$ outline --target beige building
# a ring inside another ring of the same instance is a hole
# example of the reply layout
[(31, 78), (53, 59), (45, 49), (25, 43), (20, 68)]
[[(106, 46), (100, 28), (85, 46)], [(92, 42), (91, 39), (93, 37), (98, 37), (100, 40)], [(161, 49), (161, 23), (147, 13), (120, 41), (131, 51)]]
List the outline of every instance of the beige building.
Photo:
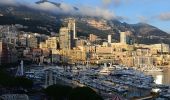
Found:
[(89, 37), (89, 41), (92, 42), (96, 41), (98, 37), (96, 35), (92, 34), (90, 34)]
[(79, 40), (76, 40), (76, 47), (81, 46), (85, 46), (86, 40), (81, 39), (77, 39)]
[(169, 53), (169, 45), (167, 44), (162, 43), (160, 44), (155, 44), (151, 45), (150, 50), (151, 48), (152, 52), (165, 53)]
[(120, 43), (125, 44), (126, 44), (126, 32), (120, 32)]
[(35, 48), (39, 47), (38, 46), (38, 41), (36, 37), (37, 36), (35, 36), (32, 34), (31, 34), (27, 36), (27, 43), (28, 47)]
[(86, 62), (86, 58), (87, 56), (84, 48), (74, 48), (74, 49), (70, 51), (70, 56), (72, 64), (73, 63), (82, 63), (82, 64)]
[(47, 48), (52, 49), (57, 49), (57, 37), (50, 37), (46, 40)]
[(120, 52), (126, 50), (130, 49), (129, 48), (129, 45), (121, 43), (111, 43), (111, 47), (115, 50), (114, 51)]
[(74, 45), (73, 32), (68, 29), (70, 28), (66, 27), (62, 27), (61, 29), (60, 27), (60, 33), (59, 38), (60, 48), (63, 49), (72, 49)]
[(83, 48), (78, 47), (80, 48), (75, 48), (68, 50), (64, 49), (59, 51), (59, 54), (61, 58), (61, 62), (65, 62), (73, 64), (76, 63), (82, 63), (82, 64), (86, 62), (86, 53), (85, 48), (81, 47)]
[(52, 49), (51, 52), (52, 58), (52, 62), (55, 63), (60, 62), (61, 58), (60, 60), (61, 55), (60, 57), (60, 51), (55, 49)]
[(44, 49), (57, 49), (57, 41), (58, 43), (57, 37), (50, 37), (44, 42), (40, 42), (39, 47), (39, 48)]
[(158, 44), (154, 44), (150, 45), (142, 44), (135, 44), (135, 47), (139, 48), (137, 47), (145, 48), (149, 48), (150, 50), (151, 55), (152, 54), (165, 53), (169, 53), (170, 49), (169, 50), (169, 45), (167, 44), (162, 43)]
[(46, 42), (40, 42), (39, 47), (39, 48), (43, 49), (47, 49), (47, 46)]
[(150, 53), (150, 49), (146, 48), (137, 48), (136, 52), (135, 50), (135, 55), (133, 56), (134, 58), (133, 57), (134, 61), (134, 64), (132, 64), (136, 67), (144, 67), (153, 66), (154, 65), (154, 61), (152, 60), (154, 60), (151, 54)]

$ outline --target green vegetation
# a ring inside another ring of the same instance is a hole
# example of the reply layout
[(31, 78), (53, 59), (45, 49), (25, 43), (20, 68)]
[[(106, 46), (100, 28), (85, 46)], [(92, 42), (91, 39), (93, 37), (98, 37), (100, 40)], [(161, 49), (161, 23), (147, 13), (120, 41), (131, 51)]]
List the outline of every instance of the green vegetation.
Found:
[(99, 96), (95, 91), (88, 87), (76, 87), (78, 88), (74, 88), (71, 92), (69, 96), (69, 99), (72, 100), (103, 100), (102, 97)]
[(32, 88), (33, 85), (33, 81), (24, 77), (17, 77), (11, 76), (3, 70), (0, 70), (0, 86), (5, 87), (12, 87), (17, 88), (15, 87), (20, 87), (24, 89), (27, 89)]
[[(0, 66), (1, 69), (3, 68), (4, 70), (5, 68), (10, 68), (10, 67), (18, 66), (20, 62), (16, 62), (16, 63), (5, 63), (4, 65), (3, 63)], [(1, 71), (2, 71), (2, 70)]]
[(111, 32), (109, 31), (111, 30), (107, 31), (100, 30), (88, 25), (89, 24), (84, 23), (80, 21), (77, 21), (78, 33), (79, 33), (78, 36), (82, 35), (85, 36), (89, 36), (89, 34), (93, 34), (97, 35), (102, 38), (107, 38), (107, 35)]
[(25, 88), (23, 89), (28, 89), (32, 88), (33, 84), (33, 81), (29, 79), (22, 77), (17, 77), (13, 80), (15, 81), (15, 86)]
[(101, 96), (96, 93), (95, 91), (88, 87), (80, 87), (74, 88), (67, 86), (61, 85), (55, 84), (57, 85), (53, 85), (48, 87), (44, 90), (46, 95), (50, 97), (48, 98), (51, 100), (103, 100)]
[(47, 87), (45, 90), (45, 94), (47, 94), (50, 98), (52, 100), (63, 100), (67, 98), (72, 89), (71, 87), (62, 85), (54, 85)]
[(6, 73), (5, 72), (5, 71), (1, 69), (0, 72), (0, 85), (6, 87), (13, 87), (15, 83), (13, 78)]
[(28, 27), (26, 28), (20, 28), (19, 30), (27, 32), (41, 33), (44, 34), (50, 34), (49, 30), (56, 32), (58, 32), (58, 30), (60, 26), (60, 24), (57, 24), (53, 22), (44, 20), (45, 21), (41, 20), (33, 20), (35, 19), (26, 20), (19, 18), (15, 16), (1, 16), (0, 19), (1, 25), (7, 25), (16, 24), (20, 24)]

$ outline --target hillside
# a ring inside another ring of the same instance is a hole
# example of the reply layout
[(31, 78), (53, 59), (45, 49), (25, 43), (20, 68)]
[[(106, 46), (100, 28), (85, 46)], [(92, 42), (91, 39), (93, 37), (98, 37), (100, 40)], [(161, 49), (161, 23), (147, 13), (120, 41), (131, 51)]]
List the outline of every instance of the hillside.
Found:
[[(37, 10), (29, 8), (22, 6), (4, 6), (0, 5), (0, 25), (7, 25), (16, 24), (20, 24), (24, 26), (27, 26), (27, 28), (21, 28), (20, 30), (32, 32), (36, 32), (44, 34), (50, 34), (50, 32), (53, 32), (58, 33), (59, 31), (59, 29), (62, 25), (64, 19), (69, 17), (73, 17), (76, 19), (77, 23), (77, 27), (78, 35), (81, 35), (88, 36), (88, 34), (92, 33), (97, 35), (103, 38), (106, 38), (108, 34), (114, 34), (114, 39), (118, 39), (119, 34), (118, 33), (120, 29), (120, 31), (124, 31), (128, 30), (132, 32), (134, 37), (138, 37), (137, 42), (141, 42), (140, 40), (144, 41), (142, 43), (145, 42), (145, 39), (151, 36), (153, 36), (167, 38), (169, 37), (169, 34), (151, 25), (144, 23), (130, 24), (123, 22), (122, 24), (120, 21), (116, 20), (105, 20), (101, 18), (92, 17), (84, 16), (78, 16), (59, 14), (53, 14), (48, 12), (42, 11)], [(139, 38), (139, 36), (142, 36), (142, 38)], [(158, 41), (160, 39), (159, 37)]]
[(166, 36), (170, 35), (165, 32), (151, 25), (144, 23), (139, 23), (137, 24), (133, 24), (132, 26), (137, 34), (143, 36), (152, 36), (150, 35), (157, 36)]

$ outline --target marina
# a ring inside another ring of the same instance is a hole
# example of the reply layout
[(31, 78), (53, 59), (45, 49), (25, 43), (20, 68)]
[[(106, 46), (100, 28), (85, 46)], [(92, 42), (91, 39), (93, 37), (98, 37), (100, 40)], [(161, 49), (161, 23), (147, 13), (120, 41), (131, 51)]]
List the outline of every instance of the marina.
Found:
[(155, 82), (158, 86), (157, 85), (158, 89), (156, 89), (157, 92), (158, 90), (160, 94), (160, 98), (161, 96), (163, 100), (169, 100), (170, 98), (170, 81), (169, 77), (170, 73), (170, 69), (168, 68), (167, 68), (162, 72), (147, 72), (144, 74), (151, 75), (152, 75), (154, 79), (154, 84)]
[(87, 86), (97, 91), (98, 93), (103, 94), (108, 94), (115, 95), (115, 94), (119, 95), (123, 98), (130, 99), (134, 97), (143, 97), (151, 94), (152, 88), (153, 84), (154, 86), (154, 80), (152, 76), (150, 75), (146, 75), (142, 72), (135, 70), (134, 69), (119, 65), (115, 65), (105, 66), (107, 65), (101, 66), (88, 67), (81, 65), (77, 65), (79, 66), (53, 66), (43, 67), (30, 68), (28, 72), (27, 70), (25, 73), (28, 78), (33, 78), (36, 82), (38, 79), (40, 83), (41, 82), (42, 87), (46, 87), (50, 85), (54, 84), (58, 81), (55, 80), (60, 80), (67, 84), (71, 86), (78, 86), (82, 87), (83, 86)]

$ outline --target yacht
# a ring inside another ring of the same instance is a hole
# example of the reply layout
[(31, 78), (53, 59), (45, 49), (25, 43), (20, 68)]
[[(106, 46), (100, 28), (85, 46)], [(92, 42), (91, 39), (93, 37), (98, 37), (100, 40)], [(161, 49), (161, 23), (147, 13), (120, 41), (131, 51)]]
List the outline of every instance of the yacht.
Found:
[(143, 71), (146, 72), (163, 72), (163, 69), (159, 68), (155, 66), (149, 66), (151, 67), (147, 66), (149, 67), (144, 67)]
[(116, 69), (112, 66), (108, 66), (110, 67), (105, 66), (100, 69), (99, 74), (104, 75), (108, 75), (114, 71)]

